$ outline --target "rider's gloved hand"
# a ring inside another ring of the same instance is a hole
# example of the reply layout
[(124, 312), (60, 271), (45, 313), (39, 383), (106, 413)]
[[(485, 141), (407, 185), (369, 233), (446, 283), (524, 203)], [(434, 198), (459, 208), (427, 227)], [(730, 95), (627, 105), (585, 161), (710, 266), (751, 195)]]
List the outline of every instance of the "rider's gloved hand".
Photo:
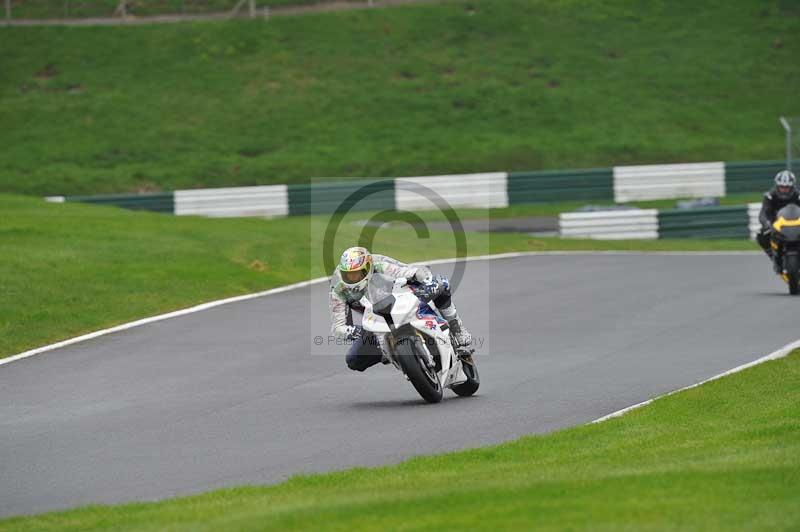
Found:
[(347, 335), (347, 339), (353, 341), (361, 339), (363, 335), (363, 326), (351, 326), (351, 332)]
[(438, 277), (431, 276), (428, 282), (417, 284), (414, 290), (417, 296), (428, 301), (435, 299), (441, 292), (443, 288), (443, 285), (441, 281)]

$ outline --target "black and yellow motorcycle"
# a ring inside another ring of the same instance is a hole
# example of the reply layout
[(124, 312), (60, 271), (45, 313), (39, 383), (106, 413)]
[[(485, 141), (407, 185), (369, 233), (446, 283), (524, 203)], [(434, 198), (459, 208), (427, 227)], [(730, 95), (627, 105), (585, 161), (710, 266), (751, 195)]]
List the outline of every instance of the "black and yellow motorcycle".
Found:
[(780, 275), (789, 287), (789, 293), (793, 295), (800, 293), (800, 206), (790, 204), (778, 211), (773, 227), (771, 245), (777, 261), (783, 266)]

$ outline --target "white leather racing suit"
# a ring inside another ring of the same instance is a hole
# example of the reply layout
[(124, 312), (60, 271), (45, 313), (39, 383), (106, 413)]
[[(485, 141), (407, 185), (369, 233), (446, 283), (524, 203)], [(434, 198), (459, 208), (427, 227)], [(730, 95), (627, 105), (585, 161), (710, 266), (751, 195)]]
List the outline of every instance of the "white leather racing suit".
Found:
[[(349, 319), (350, 309), (363, 310), (360, 301), (367, 289), (359, 290), (348, 287), (343, 281), (337, 268), (331, 276), (330, 289), (330, 298), (329, 302), (331, 317), (331, 330), (334, 336), (340, 339), (346, 339), (354, 332), (355, 328)], [(373, 262), (373, 271), (398, 279), (402, 278), (409, 279), (415, 276), (418, 270), (426, 267), (411, 266), (384, 255), (372, 254)]]

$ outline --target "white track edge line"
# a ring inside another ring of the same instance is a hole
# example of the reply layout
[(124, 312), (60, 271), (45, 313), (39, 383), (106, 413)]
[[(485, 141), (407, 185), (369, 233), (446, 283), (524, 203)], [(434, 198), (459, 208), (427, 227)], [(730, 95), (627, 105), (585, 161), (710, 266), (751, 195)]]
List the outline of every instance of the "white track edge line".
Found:
[(800, 340), (796, 340), (769, 354), (756, 360), (741, 365), (694, 384), (674, 390), (647, 400), (616, 411), (592, 421), (588, 424), (594, 424), (603, 422), (610, 419), (620, 417), (631, 411), (648, 405), (662, 398), (681, 392), (698, 387), (709, 382), (734, 374), (768, 361), (775, 360), (786, 357), (791, 352), (800, 347)]
[[(179, 310), (133, 321), (82, 335), (51, 344), (32, 349), (21, 353), (0, 359), (0, 366), (73, 344), (144, 325), (205, 310), (223, 305), (290, 291), (326, 281), (329, 277), (321, 277), (254, 293), (216, 300)], [(587, 255), (697, 255), (701, 256), (730, 255), (753, 255), (759, 252), (737, 251), (639, 251), (617, 250), (595, 251), (565, 250), (567, 251), (545, 251), (513, 252), (483, 255), (461, 258), (451, 258), (417, 262), (416, 264), (443, 264), (463, 261), (468, 262), (532, 256)]]
[(289, 291), (329, 280), (327, 276), (309, 280), (259, 292), (232, 297), (200, 304), (195, 306), (126, 323), (100, 330), (20, 353), (0, 360), (0, 365), (6, 364), (42, 353), (98, 337), (148, 324), (209, 309), (223, 305)]

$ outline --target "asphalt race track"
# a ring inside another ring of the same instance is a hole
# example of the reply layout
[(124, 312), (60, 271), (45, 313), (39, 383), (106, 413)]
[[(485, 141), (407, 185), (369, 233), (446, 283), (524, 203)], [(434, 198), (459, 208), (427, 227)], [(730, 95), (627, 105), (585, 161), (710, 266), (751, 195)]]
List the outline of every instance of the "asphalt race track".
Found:
[(410, 385), (391, 367), (377, 366), (362, 374), (345, 368), (342, 347), (333, 349), (337, 356), (316, 356), (312, 334), (327, 334), (327, 284), (314, 286), (224, 306), (120, 332), (0, 366), (0, 515), (31, 513), (88, 504), (155, 499), (250, 483), (274, 483), (294, 474), (391, 463), (416, 455), (484, 445), (587, 422), (616, 410), (700, 380), (765, 355), (798, 338), (796, 319), (800, 298), (789, 297), (762, 254), (718, 255), (580, 255), (533, 256), (469, 263), (455, 300), (472, 332), (484, 341), (478, 360), (483, 385), (476, 398), (460, 399), (450, 392), (440, 405), (425, 405)]

